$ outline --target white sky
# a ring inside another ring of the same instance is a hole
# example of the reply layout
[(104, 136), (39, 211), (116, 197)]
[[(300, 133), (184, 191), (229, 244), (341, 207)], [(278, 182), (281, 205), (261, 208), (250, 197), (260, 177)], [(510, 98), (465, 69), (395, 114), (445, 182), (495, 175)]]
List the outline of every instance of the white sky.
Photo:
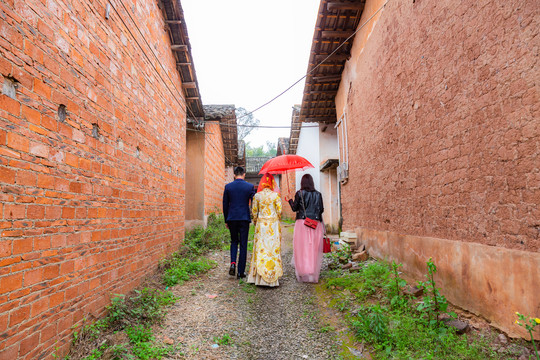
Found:
[[(304, 75), (307, 70), (315, 23), (320, 0), (182, 0), (192, 52), (203, 104), (233, 104), (237, 107), (243, 107), (250, 111), (263, 104), (287, 88)], [(301, 102), (305, 82), (303, 80), (288, 92), (268, 106), (254, 113), (255, 117), (261, 121), (260, 125), (290, 125), (292, 106)], [(290, 129), (256, 129), (246, 139), (253, 146), (264, 145), (267, 141), (276, 142), (278, 137), (289, 137)]]

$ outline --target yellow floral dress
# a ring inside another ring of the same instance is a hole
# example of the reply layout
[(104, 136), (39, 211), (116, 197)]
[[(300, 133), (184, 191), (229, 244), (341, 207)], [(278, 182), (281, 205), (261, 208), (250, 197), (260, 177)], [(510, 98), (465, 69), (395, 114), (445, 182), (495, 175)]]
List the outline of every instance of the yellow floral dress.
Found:
[(281, 200), (279, 194), (267, 188), (255, 194), (252, 204), (252, 213), (255, 230), (253, 250), (248, 278), (248, 282), (258, 285), (273, 286), (279, 286), (278, 278), (283, 275), (283, 271), (281, 257), (281, 229), (280, 224), (282, 208)]

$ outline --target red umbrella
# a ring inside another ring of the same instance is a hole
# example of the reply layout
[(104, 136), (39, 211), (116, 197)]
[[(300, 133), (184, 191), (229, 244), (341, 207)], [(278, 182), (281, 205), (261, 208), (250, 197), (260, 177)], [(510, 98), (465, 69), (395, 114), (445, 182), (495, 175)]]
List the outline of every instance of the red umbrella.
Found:
[(303, 170), (314, 167), (310, 162), (301, 156), (297, 155), (280, 155), (269, 160), (263, 165), (259, 173), (260, 174), (270, 173), (273, 174), (279, 174), (284, 173), (290, 170), (296, 170), (300, 169)]
[[(297, 155), (280, 155), (269, 160), (263, 165), (259, 173), (260, 174), (270, 173), (273, 174), (278, 174), (287, 173), (287, 171), (296, 170), (303, 170), (314, 167), (310, 162), (301, 156)], [(289, 189), (288, 180), (288, 176), (286, 176), (287, 185), (287, 189)]]

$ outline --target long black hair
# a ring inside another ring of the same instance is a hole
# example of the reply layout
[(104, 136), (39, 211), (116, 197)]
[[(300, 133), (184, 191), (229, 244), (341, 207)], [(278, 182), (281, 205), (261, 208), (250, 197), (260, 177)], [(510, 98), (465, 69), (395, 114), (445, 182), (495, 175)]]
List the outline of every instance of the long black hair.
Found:
[(315, 191), (315, 188), (314, 181), (311, 175), (310, 174), (306, 174), (302, 176), (301, 181), (301, 190), (304, 190), (310, 192)]

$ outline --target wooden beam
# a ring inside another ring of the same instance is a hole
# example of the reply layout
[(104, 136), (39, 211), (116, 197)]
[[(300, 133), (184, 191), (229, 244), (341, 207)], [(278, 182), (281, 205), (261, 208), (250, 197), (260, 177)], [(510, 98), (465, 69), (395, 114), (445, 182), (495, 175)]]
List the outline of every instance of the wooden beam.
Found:
[[(350, 55), (348, 54), (334, 54), (326, 61), (339, 61), (348, 60), (350, 57)], [(327, 58), (328, 56), (328, 54), (316, 54), (314, 57), (315, 61), (318, 62), (319, 62)]]
[(304, 110), (304, 114), (305, 112), (314, 111), (322, 111), (335, 110), (335, 107), (309, 107), (311, 108), (307, 108)]
[(350, 36), (350, 35), (354, 33), (355, 32), (351, 30), (347, 31), (332, 31), (324, 30), (326, 31), (321, 31), (321, 37), (324, 38), (346, 38)]
[(171, 49), (174, 51), (187, 51), (188, 49), (187, 45), (171, 45)]
[(336, 117), (331, 117), (325, 116), (327, 117), (307, 117), (303, 119), (303, 122), (334, 122), (336, 121)]
[(315, 95), (319, 94), (330, 95), (335, 95), (337, 92), (337, 90), (320, 90), (316, 91), (306, 91), (305, 93), (309, 95)]
[(307, 105), (305, 106), (310, 106), (307, 104), (317, 104), (321, 103), (334, 102), (334, 98), (330, 98), (332, 99), (317, 100), (305, 101), (302, 103)]
[(185, 88), (197, 88), (196, 83), (194, 82), (186, 82), (181, 85)]
[(312, 77), (312, 81), (317, 82), (339, 82), (341, 79), (341, 75), (330, 75), (326, 76), (316, 76)]
[(329, 11), (334, 10), (353, 10), (362, 11), (364, 8), (364, 2), (356, 1), (354, 2), (328, 2), (327, 4), (327, 8)]

